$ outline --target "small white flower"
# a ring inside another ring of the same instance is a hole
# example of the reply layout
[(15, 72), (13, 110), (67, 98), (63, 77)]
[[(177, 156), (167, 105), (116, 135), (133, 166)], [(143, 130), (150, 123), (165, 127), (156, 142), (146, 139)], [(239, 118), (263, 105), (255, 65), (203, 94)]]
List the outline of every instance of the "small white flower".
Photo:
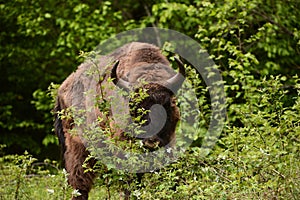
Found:
[(266, 152), (266, 151), (261, 148), (260, 147), (260, 152), (268, 156), (270, 155), (270, 154)]
[(143, 142), (142, 141), (141, 139), (139, 142), (140, 148), (144, 146)]
[(139, 198), (141, 194), (142, 193), (138, 190), (135, 190), (133, 193), (133, 195), (137, 197), (139, 200)]
[(76, 189), (72, 191), (72, 195), (73, 197), (77, 197), (81, 195), (81, 194), (78, 189)]
[(47, 192), (51, 193), (49, 194), (54, 194), (54, 189), (47, 189)]
[(167, 153), (171, 153), (172, 149), (173, 148), (167, 148), (166, 152), (167, 150)]

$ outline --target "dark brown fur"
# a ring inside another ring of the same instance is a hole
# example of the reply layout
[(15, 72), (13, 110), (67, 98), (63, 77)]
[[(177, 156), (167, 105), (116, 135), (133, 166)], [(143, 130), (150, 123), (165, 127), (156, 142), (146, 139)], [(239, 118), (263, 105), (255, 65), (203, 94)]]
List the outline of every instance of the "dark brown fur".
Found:
[[(72, 119), (61, 119), (57, 113), (67, 108), (74, 106), (81, 108), (85, 108), (91, 104), (91, 98), (83, 95), (87, 88), (99, 93), (99, 81), (90, 77), (85, 72), (91, 68), (91, 64), (84, 63), (72, 74), (63, 82), (58, 91), (58, 95), (55, 108), (55, 131), (62, 147), (64, 160), (66, 169), (69, 174), (68, 179), (69, 183), (74, 189), (78, 189), (82, 195), (74, 199), (87, 199), (90, 190), (92, 186), (95, 175), (89, 172), (85, 173), (82, 165), (89, 154), (84, 145), (79, 137), (70, 133), (74, 126)], [(162, 55), (159, 49), (153, 45), (142, 43), (132, 42), (116, 50), (111, 54), (107, 56), (102, 56), (97, 64), (98, 64), (100, 72), (104, 79), (102, 82), (107, 82), (112, 66), (106, 68), (112, 61), (119, 60), (119, 65), (117, 69), (117, 76), (129, 82), (134, 86), (142, 77), (145, 81), (160, 82), (174, 76), (175, 73), (166, 57)], [(148, 89), (149, 97), (138, 106), (148, 108), (155, 103), (163, 105), (167, 112), (168, 121), (162, 130), (157, 134), (156, 138), (150, 138), (143, 142), (150, 143), (155, 139), (160, 140), (162, 146), (168, 144), (175, 139), (175, 130), (176, 124), (179, 119), (179, 113), (173, 93), (169, 90), (158, 84), (151, 83), (144, 86)], [(97, 118), (102, 113), (96, 109), (87, 117), (87, 123), (91, 122)], [(111, 87), (107, 87), (105, 92), (110, 96)], [(121, 135), (123, 130), (116, 130), (116, 135)], [(94, 164), (94, 161), (89, 161), (91, 166)]]

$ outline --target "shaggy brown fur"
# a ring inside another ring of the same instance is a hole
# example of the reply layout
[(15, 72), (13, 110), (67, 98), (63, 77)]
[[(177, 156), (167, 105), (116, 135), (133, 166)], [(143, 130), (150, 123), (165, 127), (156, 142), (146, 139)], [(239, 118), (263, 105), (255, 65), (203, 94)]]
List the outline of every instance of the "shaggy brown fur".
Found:
[[(116, 50), (108, 56), (103, 56), (99, 59), (97, 64), (100, 75), (104, 78), (100, 84), (106, 83), (105, 93), (109, 96), (114, 94), (110, 86), (116, 87), (111, 82), (107, 82), (112, 66), (109, 66), (112, 61), (119, 60), (119, 65), (117, 69), (117, 76), (129, 82), (134, 86), (140, 78), (152, 83), (142, 86), (147, 88), (149, 97), (142, 102), (138, 106), (148, 109), (154, 104), (160, 104), (167, 110), (167, 122), (162, 130), (153, 138), (149, 138), (144, 140), (145, 145), (149, 147), (158, 140), (161, 146), (171, 143), (175, 138), (175, 128), (179, 118), (179, 113), (173, 93), (169, 90), (158, 84), (174, 76), (175, 72), (170, 66), (169, 62), (156, 46), (150, 44), (133, 42), (125, 45)], [(88, 199), (88, 193), (92, 186), (95, 175), (89, 172), (85, 173), (82, 165), (89, 154), (79, 136), (73, 135), (70, 133), (74, 126), (72, 119), (64, 118), (59, 118), (58, 112), (73, 107), (84, 109), (93, 105), (93, 94), (83, 94), (88, 90), (94, 91), (95, 94), (99, 93), (99, 80), (97, 80), (98, 75), (93, 77), (86, 73), (92, 68), (92, 63), (84, 63), (78, 67), (77, 71), (72, 74), (63, 82), (58, 91), (58, 95), (55, 108), (55, 130), (62, 148), (65, 165), (65, 167), (69, 175), (68, 179), (69, 183), (74, 189), (78, 189), (82, 195), (74, 199)], [(89, 114), (86, 119), (87, 124), (97, 120), (95, 119), (103, 114), (95, 107)], [(116, 135), (122, 135), (122, 130), (116, 129)], [(92, 160), (88, 163), (92, 166), (95, 162)]]

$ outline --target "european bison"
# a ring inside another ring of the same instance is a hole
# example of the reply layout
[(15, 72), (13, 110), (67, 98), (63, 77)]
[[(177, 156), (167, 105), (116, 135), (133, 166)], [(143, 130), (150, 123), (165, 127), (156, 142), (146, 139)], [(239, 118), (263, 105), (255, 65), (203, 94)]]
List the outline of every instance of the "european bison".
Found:
[[(141, 87), (146, 89), (148, 96), (140, 102), (133, 105), (132, 103), (128, 104), (133, 108), (130, 113), (135, 118), (137, 114), (137, 108), (150, 109), (152, 105), (157, 104), (162, 105), (166, 112), (166, 122), (158, 133), (148, 138), (142, 138), (143, 145), (150, 149), (156, 146), (163, 146), (172, 144), (175, 139), (175, 129), (180, 116), (179, 110), (176, 104), (174, 94), (180, 87), (184, 80), (184, 66), (180, 60), (175, 59), (178, 65), (180, 73), (175, 73), (166, 57), (161, 53), (160, 49), (152, 44), (135, 42), (124, 45), (110, 54), (97, 59), (97, 69), (101, 77), (95, 78), (89, 74), (95, 63), (90, 62), (86, 62), (79, 66), (76, 72), (72, 73), (62, 84), (59, 88), (55, 108), (55, 131), (61, 145), (66, 169), (69, 174), (68, 179), (69, 184), (75, 189), (78, 189), (81, 194), (79, 197), (75, 197), (72, 199), (88, 199), (88, 192), (90, 191), (95, 175), (90, 172), (84, 173), (83, 164), (89, 153), (80, 137), (71, 133), (76, 125), (71, 117), (61, 117), (59, 114), (72, 107), (86, 108), (88, 104), (91, 105), (93, 101), (86, 93), (87, 90), (91, 90), (96, 94), (100, 93), (99, 87), (106, 84), (114, 86), (104, 88), (105, 92), (104, 96), (110, 93), (111, 88), (118, 87), (128, 91), (138, 92)], [(89, 114), (86, 119), (86, 123), (90, 123), (103, 113), (97, 108), (94, 108)], [(143, 126), (147, 126), (151, 123), (159, 123), (158, 115), (153, 114), (151, 117), (149, 113), (143, 118), (147, 121)], [(109, 123), (115, 129), (115, 135), (122, 139), (124, 132), (113, 123)], [(140, 84), (142, 80), (145, 84)], [(94, 163), (90, 162), (91, 167)]]

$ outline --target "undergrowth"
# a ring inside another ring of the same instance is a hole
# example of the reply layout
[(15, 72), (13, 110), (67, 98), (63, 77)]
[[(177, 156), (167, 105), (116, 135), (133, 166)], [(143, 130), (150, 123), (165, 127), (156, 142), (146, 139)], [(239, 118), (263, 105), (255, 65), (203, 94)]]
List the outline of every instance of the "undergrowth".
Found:
[[(287, 79), (279, 76), (262, 79), (259, 83), (255, 82), (256, 86), (244, 91), (246, 101), (241, 103), (229, 103), (228, 108), (229, 119), (217, 144), (208, 156), (202, 157), (199, 145), (190, 147), (183, 156), (173, 163), (157, 171), (140, 175), (127, 173), (110, 169), (98, 163), (93, 170), (98, 173), (98, 177), (95, 181), (95, 185), (90, 194), (90, 199), (118, 199), (123, 195), (122, 191), (127, 190), (131, 191), (131, 199), (295, 199), (299, 199), (300, 193), (300, 99), (299, 95), (300, 89), (299, 79), (294, 77), (293, 90), (295, 94), (286, 105), (287, 90), (285, 86)], [(22, 155), (3, 155), (0, 159), (0, 199), (69, 199), (73, 195), (80, 195), (67, 185), (67, 173), (58, 166), (57, 162), (47, 160), (40, 163), (26, 152)]]

